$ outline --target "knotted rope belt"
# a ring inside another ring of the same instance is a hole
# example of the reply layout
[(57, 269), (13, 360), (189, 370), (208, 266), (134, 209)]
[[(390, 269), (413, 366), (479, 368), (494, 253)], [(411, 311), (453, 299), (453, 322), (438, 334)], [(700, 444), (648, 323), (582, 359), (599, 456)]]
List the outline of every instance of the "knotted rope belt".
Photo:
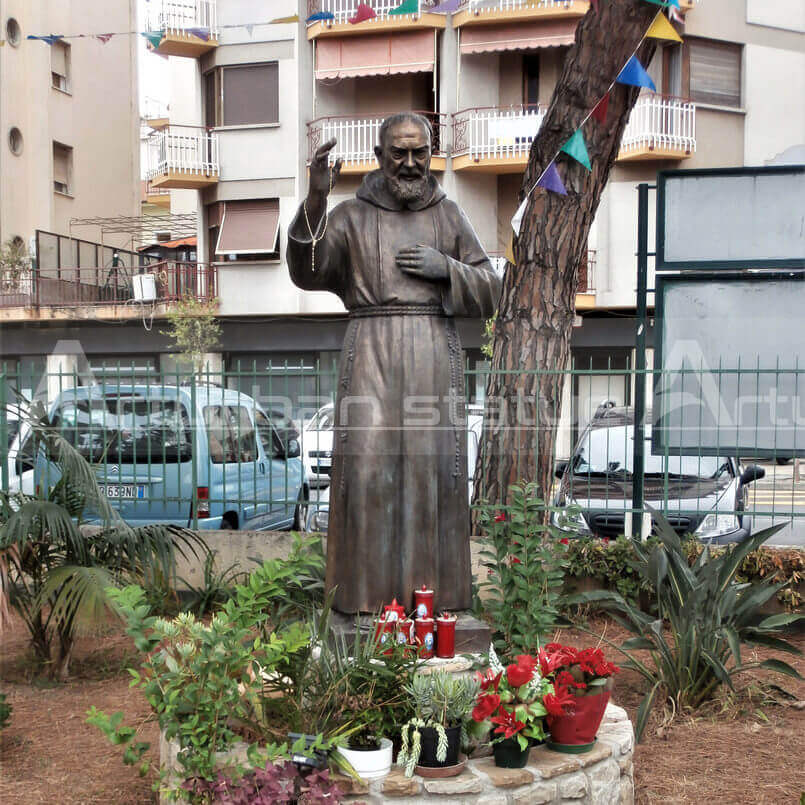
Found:
[(414, 304), (410, 305), (402, 304), (395, 304), (393, 305), (365, 306), (353, 309), (349, 313), (349, 318), (361, 318), (385, 316), (430, 316), (445, 317), (446, 315), (442, 306), (438, 304)]

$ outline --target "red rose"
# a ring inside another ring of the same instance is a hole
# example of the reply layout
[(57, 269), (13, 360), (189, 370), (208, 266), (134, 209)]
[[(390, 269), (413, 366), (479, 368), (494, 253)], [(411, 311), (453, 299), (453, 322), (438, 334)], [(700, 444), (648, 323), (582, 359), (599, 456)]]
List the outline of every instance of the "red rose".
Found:
[(495, 733), (503, 734), (505, 738), (510, 738), (516, 734), (521, 730), (525, 728), (525, 723), (516, 719), (514, 712), (509, 712), (501, 705), (499, 715), (491, 719), (492, 723), (498, 725), (494, 730)]
[(518, 688), (530, 682), (533, 677), (533, 667), (524, 666), (517, 664), (512, 664), (507, 667), (506, 671), (507, 679), (512, 688)]
[(495, 711), (500, 704), (501, 700), (500, 696), (496, 694), (488, 694), (479, 697), (475, 707), (472, 711), (472, 719), (477, 722), (482, 722), (489, 718)]
[(569, 545), (569, 539), (567, 538), (563, 538), (561, 539), (560, 540), (560, 544), (567, 546)]
[(543, 703), (550, 716), (562, 716), (575, 710), (575, 702), (574, 698), (567, 689), (559, 685), (556, 685), (554, 694), (547, 693), (543, 698)]
[(530, 668), (533, 671), (536, 667), (536, 659), (530, 655), (521, 654), (515, 657), (516, 664), (522, 667)]

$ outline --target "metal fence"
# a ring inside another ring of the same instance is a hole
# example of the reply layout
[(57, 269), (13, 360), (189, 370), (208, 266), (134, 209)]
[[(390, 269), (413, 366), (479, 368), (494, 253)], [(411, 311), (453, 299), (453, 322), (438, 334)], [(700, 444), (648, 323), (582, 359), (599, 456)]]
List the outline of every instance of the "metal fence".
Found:
[[(239, 363), (223, 371), (163, 373), (149, 366), (120, 365), (93, 373), (75, 360), (70, 367), (25, 378), (13, 364), (0, 373), (0, 452), (3, 488), (28, 491), (53, 485), (58, 475), (55, 467), (35, 455), (15, 390), (28, 388), (48, 413), (49, 423), (95, 466), (98, 481), (124, 518), (132, 522), (173, 522), (200, 527), (275, 528), (323, 523), (311, 518), (310, 508), (327, 511), (333, 446), (333, 400), (339, 377), (336, 363), (306, 365)], [(541, 434), (533, 413), (541, 396), (563, 390), (564, 405), (556, 418), (556, 477), (549, 502), (579, 508), (571, 526), (606, 539), (632, 531), (632, 514), (638, 512), (644, 533), (650, 530), (656, 512), (662, 512), (680, 534), (692, 533), (719, 543), (772, 524), (787, 524), (775, 540), (780, 544), (805, 544), (805, 484), (790, 434), (800, 421), (805, 428), (805, 403), (795, 402), (800, 418), (764, 427), (778, 428), (772, 438), (757, 428), (750, 406), (765, 406), (775, 399), (775, 388), (738, 403), (734, 444), (744, 445), (739, 456), (730, 444), (710, 445), (710, 433), (702, 429), (699, 449), (675, 456), (669, 438), (653, 439), (651, 413), (646, 417), (643, 474), (636, 472), (631, 404), (638, 383), (646, 382), (648, 399), (669, 380), (661, 371), (573, 366), (570, 370), (533, 373), (531, 398), (517, 402), (486, 397), (487, 364), (466, 367), (464, 405), (454, 405), (455, 421), (439, 422), (425, 400), (418, 396), (400, 430), (402, 440), (407, 429), (460, 429), (467, 452), (468, 497), (477, 483), (483, 493), (483, 471), (496, 452), (512, 459), (517, 475), (528, 481), (531, 456)], [(805, 388), (805, 369), (778, 371), (781, 388)], [(640, 474), (645, 504), (636, 510), (631, 501)], [(484, 423), (492, 429), (493, 438), (483, 438)], [(751, 450), (751, 445), (771, 444), (775, 448)], [(663, 400), (664, 414), (675, 401)]]

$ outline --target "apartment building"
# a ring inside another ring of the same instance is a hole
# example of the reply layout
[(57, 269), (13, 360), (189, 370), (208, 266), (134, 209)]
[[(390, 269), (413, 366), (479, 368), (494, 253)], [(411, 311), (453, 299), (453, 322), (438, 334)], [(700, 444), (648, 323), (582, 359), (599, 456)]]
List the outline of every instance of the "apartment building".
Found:
[[(207, 289), (214, 288), (223, 325), (222, 349), (211, 358), (211, 367), (242, 373), (284, 363), (299, 367), (330, 364), (338, 355), (346, 325), (344, 310), (335, 295), (299, 291), (291, 284), (284, 260), (287, 229), (305, 190), (307, 162), (317, 145), (335, 135), (345, 166), (331, 202), (351, 197), (365, 174), (374, 167), (373, 149), (382, 117), (405, 108), (423, 112), (432, 120), (435, 136), (434, 170), (447, 191), (466, 210), (489, 254), (499, 258), (506, 248), (522, 172), (579, 20), (590, 9), (587, 0), (461, 0), (453, 14), (434, 13), (435, 2), (406, 2), (406, 13), (393, 13), (402, 0), (365, 0), (376, 16), (353, 25), (360, 0), (274, 0), (268, 5), (250, 0), (150, 0), (151, 28), (162, 32), (156, 51), (171, 58), (170, 120), (149, 137), (148, 187), (170, 192), (172, 213), (197, 213), (197, 252)], [(642, 95), (634, 109), (590, 236), (588, 259), (581, 272), (572, 350), (578, 367), (618, 370), (631, 360), (634, 332), (637, 183), (653, 180), (660, 169), (764, 164), (805, 141), (805, 12), (799, 0), (689, 0), (682, 2), (684, 44), (662, 43), (649, 69), (659, 93)], [(173, 365), (164, 336), (127, 324), (110, 337), (103, 325), (92, 325), (104, 338), (106, 350), (128, 358), (134, 343), (150, 366)], [(595, 376), (575, 381), (566, 398), (575, 400), (569, 418), (580, 424), (603, 395), (626, 403), (632, 393), (623, 377)], [(481, 366), (482, 321), (461, 322), (462, 338), (470, 365)], [(289, 393), (296, 398), (312, 389), (327, 394), (326, 380), (300, 379)], [(300, 22), (266, 22), (297, 14)]]
[[(0, 363), (13, 370), (20, 366), (28, 377), (40, 376), (57, 341), (64, 338), (68, 329), (76, 339), (78, 302), (83, 294), (89, 302), (116, 260), (115, 251), (120, 247), (119, 263), (131, 262), (137, 256), (126, 252), (128, 239), (120, 233), (109, 233), (100, 246), (95, 228), (75, 226), (75, 220), (104, 216), (138, 216), (140, 208), (138, 133), (136, 35), (118, 35), (105, 42), (90, 34), (137, 31), (136, 0), (107, 0), (100, 20), (97, 3), (90, 0), (0, 0), (0, 129), (4, 137), (0, 151), (0, 243), (13, 242), (33, 258), (33, 272), (4, 274), (0, 283)], [(60, 34), (52, 43), (27, 37)]]

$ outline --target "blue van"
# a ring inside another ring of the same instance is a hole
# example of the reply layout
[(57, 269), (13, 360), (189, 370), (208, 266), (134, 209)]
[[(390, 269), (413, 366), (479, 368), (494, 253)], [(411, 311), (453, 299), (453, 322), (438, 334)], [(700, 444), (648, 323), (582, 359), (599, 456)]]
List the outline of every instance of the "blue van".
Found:
[[(306, 529), (309, 493), (297, 438), (285, 442), (259, 403), (243, 393), (214, 386), (115, 385), (79, 387), (59, 393), (49, 410), (50, 422), (94, 467), (101, 491), (129, 525), (172, 524), (193, 527), (196, 520), (200, 529)], [(37, 458), (35, 480), (38, 487), (53, 487), (60, 475), (59, 468), (41, 453)]]

